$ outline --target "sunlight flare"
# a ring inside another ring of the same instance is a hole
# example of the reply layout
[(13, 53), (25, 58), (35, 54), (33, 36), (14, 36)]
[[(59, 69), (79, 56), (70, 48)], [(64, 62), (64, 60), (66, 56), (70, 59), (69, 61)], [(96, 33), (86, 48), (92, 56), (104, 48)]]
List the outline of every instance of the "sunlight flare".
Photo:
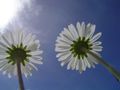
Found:
[(0, 28), (3, 28), (15, 15), (17, 11), (18, 7), (19, 0), (0, 0)]
[(0, 0), (0, 32), (2, 32), (3, 31), (5, 26), (12, 20), (13, 20), (13, 18), (17, 17), (17, 13), (23, 9), (26, 4), (30, 4), (30, 1), (32, 0), (24, 0), (26, 1), (22, 0)]

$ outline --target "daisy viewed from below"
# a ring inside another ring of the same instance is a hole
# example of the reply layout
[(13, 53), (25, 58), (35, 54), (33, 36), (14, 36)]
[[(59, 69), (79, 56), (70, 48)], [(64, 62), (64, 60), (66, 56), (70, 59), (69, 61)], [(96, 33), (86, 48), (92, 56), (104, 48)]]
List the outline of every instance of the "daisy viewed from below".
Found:
[(68, 63), (67, 68), (67, 69), (71, 69), (70, 68), (74, 70), (75, 69), (80, 71), (81, 74), (83, 70), (84, 72), (88, 66), (88, 68), (92, 67), (96, 67), (93, 65), (98, 63), (96, 59), (97, 58), (95, 58), (87, 52), (89, 51), (93, 52), (97, 54), (98, 54), (99, 51), (102, 51), (102, 47), (101, 45), (100, 47), (101, 43), (100, 41), (96, 41), (100, 38), (101, 34), (102, 33), (99, 33), (95, 35), (94, 36), (95, 29), (95, 25), (90, 24), (89, 22), (86, 27), (84, 22), (83, 21), (80, 25), (79, 21), (76, 26), (76, 27), (72, 24), (67, 27), (69, 28), (64, 28), (64, 31), (61, 32), (56, 41), (57, 42), (56, 45), (56, 49), (54, 49), (58, 52), (57, 56), (59, 59), (57, 60), (61, 61), (61, 64), (62, 66), (66, 64), (67, 63)]
[(42, 64), (42, 60), (41, 53), (42, 55), (42, 50), (40, 50), (40, 44), (39, 40), (36, 39), (36, 36), (30, 33), (28, 33), (24, 31), (19, 28), (15, 29), (14, 29), (10, 31), (10, 30), (1, 34), (0, 39), (0, 71), (4, 72), (3, 73), (3, 74), (7, 74), (9, 78), (13, 75), (18, 75), (19, 82), (20, 86), (20, 90), (24, 90), (24, 87), (22, 78), (22, 74), (26, 75), (25, 76), (25, 77), (30, 76), (32, 75), (32, 71), (35, 70), (37, 70), (37, 66), (36, 68), (35, 64)]
[(95, 66), (95, 64), (99, 63), (103, 65), (105, 67), (119, 80), (120, 80), (120, 73), (113, 68), (113, 67), (108, 64), (102, 59), (100, 54), (98, 53), (101, 52), (103, 47), (101, 46), (101, 42), (97, 40), (101, 37), (102, 33), (100, 32), (94, 35), (95, 31), (95, 25), (94, 25), (90, 23), (89, 22), (86, 26), (84, 22), (80, 23), (78, 22), (75, 27), (73, 24), (68, 25), (68, 28), (64, 28), (64, 29), (59, 35), (57, 38), (55, 46), (55, 50), (57, 53), (56, 57), (59, 59), (57, 60), (61, 62), (61, 66), (65, 66), (63, 65), (67, 64), (67, 69), (77, 70), (81, 73), (86, 70), (86, 68), (96, 67)]

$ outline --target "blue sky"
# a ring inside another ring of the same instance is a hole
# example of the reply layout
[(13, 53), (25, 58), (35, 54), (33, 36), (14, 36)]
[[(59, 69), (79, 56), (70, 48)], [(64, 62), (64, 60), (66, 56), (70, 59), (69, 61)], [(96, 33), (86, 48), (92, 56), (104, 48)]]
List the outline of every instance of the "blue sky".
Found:
[[(118, 0), (35, 0), (32, 4), (31, 8), (27, 8), (27, 7), (20, 13), (16, 21), (16, 22), (21, 24), (31, 32), (37, 35), (37, 38), (40, 40), (41, 44), (41, 49), (44, 51), (43, 56), (44, 60), (44, 64), (39, 66), (38, 64), (38, 66), (39, 70), (33, 72), (33, 76), (27, 79), (23, 76), (26, 89), (35, 90), (120, 90), (120, 83), (117, 82), (114, 78), (102, 65), (98, 64), (95, 69), (91, 68), (92, 69), (87, 69), (84, 73), (80, 74), (79, 72), (70, 70), (68, 71), (65, 67), (61, 67), (60, 64), (55, 56), (56, 54), (54, 50), (55, 42), (56, 38), (58, 35), (63, 29), (65, 27), (71, 23), (75, 25), (78, 21), (80, 22), (85, 21), (87, 25), (88, 22), (95, 24), (96, 24), (96, 32), (100, 32), (104, 33), (100, 40), (103, 42), (103, 50), (101, 54), (106, 61), (112, 65), (118, 70), (120, 71), (120, 61), (119, 57), (120, 53), (119, 54), (120, 48), (119, 49), (120, 44), (119, 40), (120, 38), (120, 34), (119, 36), (120, 30), (120, 1)], [(2, 73), (0, 73), (0, 90), (17, 90), (18, 84), (17, 77), (13, 77), (12, 79), (8, 79), (7, 76), (2, 75)]]

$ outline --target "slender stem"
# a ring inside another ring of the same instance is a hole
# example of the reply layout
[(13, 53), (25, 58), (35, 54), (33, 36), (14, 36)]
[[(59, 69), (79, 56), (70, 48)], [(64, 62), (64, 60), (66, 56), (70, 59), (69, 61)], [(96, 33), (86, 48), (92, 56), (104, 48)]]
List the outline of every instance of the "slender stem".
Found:
[(104, 61), (101, 57), (90, 51), (89, 50), (89, 54), (90, 54), (96, 58), (100, 64), (102, 64), (114, 77), (118, 80), (116, 81), (120, 81), (120, 72), (116, 70), (116, 69), (106, 62), (105, 63), (105, 59)]
[(18, 59), (17, 62), (17, 71), (19, 83), (19, 90), (24, 90), (24, 85), (22, 77), (21, 69), (21, 65)]

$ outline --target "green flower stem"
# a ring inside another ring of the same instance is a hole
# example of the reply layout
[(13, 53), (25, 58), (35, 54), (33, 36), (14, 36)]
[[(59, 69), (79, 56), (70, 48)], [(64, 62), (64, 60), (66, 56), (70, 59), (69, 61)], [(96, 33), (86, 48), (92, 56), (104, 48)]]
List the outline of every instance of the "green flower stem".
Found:
[(19, 90), (25, 90), (24, 87), (24, 85), (22, 77), (21, 68), (21, 64), (19, 60), (15, 60), (17, 61), (17, 71), (19, 83)]
[(90, 54), (95, 57), (98, 61), (98, 63), (102, 64), (113, 76), (118, 80), (116, 81), (120, 81), (120, 72), (116, 70), (116, 69), (106, 62), (105, 63), (105, 59), (104, 61), (101, 57), (90, 51), (89, 50), (89, 54)]

